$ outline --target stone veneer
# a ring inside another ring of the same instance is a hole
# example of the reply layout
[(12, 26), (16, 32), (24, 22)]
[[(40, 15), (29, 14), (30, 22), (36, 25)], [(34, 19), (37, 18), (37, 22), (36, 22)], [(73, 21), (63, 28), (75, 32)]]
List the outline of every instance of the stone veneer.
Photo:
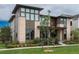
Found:
[(26, 35), (26, 22), (25, 17), (19, 17), (18, 20), (18, 33), (17, 34), (18, 38), (18, 42), (21, 43), (25, 43)]

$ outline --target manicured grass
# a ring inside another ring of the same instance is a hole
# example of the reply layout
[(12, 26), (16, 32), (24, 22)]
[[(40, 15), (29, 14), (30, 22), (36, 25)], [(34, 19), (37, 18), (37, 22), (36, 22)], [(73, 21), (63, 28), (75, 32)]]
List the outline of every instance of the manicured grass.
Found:
[(0, 49), (3, 48), (5, 48), (5, 44), (1, 44), (0, 42)]
[(13, 50), (0, 51), (0, 54), (79, 54), (79, 46), (66, 46), (68, 47), (63, 47), (51, 48), (51, 49), (55, 51), (51, 52), (43, 52), (45, 51), (41, 48), (38, 48), (26, 49)]

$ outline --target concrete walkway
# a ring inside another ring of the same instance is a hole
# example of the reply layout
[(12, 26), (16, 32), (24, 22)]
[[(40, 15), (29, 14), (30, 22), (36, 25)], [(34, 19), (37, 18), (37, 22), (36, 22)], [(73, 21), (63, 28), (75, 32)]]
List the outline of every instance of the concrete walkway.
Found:
[(10, 48), (0, 49), (0, 51), (11, 50), (25, 49), (36, 48), (40, 48), (44, 47), (42, 48), (49, 47), (60, 47), (71, 46), (79, 46), (79, 44), (72, 44), (70, 45), (60, 45), (48, 46), (42, 46), (30, 47), (24, 47), (14, 48)]

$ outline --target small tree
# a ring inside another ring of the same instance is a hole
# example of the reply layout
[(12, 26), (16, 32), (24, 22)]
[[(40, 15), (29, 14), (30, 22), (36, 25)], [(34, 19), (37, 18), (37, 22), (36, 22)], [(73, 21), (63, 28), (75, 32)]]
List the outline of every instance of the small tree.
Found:
[(11, 32), (10, 27), (4, 27), (2, 28), (1, 29), (0, 35), (1, 37), (1, 41), (4, 43), (11, 41)]
[[(48, 38), (50, 37), (49, 33), (50, 34), (49, 26), (50, 22), (50, 10), (48, 10), (48, 15), (47, 16), (43, 16), (44, 19), (41, 19), (40, 26), (41, 26), (40, 31), (43, 32), (45, 37), (43, 39), (42, 36), (43, 37), (41, 33), (41, 36), (42, 41), (47, 41), (48, 46), (49, 44)], [(46, 32), (47, 32), (47, 33), (46, 34)], [(48, 34), (48, 35), (47, 36), (47, 34)]]
[(79, 41), (79, 29), (74, 30), (72, 32), (73, 38), (75, 41)]

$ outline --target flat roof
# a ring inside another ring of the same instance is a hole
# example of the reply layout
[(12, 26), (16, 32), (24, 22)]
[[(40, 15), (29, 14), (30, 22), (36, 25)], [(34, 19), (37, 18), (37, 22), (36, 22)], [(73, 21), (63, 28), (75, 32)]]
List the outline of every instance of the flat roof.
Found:
[(34, 9), (38, 10), (42, 10), (43, 8), (31, 6), (24, 5), (16, 4), (15, 8), (13, 9), (12, 14), (15, 14), (18, 8), (22, 7), (25, 8)]

